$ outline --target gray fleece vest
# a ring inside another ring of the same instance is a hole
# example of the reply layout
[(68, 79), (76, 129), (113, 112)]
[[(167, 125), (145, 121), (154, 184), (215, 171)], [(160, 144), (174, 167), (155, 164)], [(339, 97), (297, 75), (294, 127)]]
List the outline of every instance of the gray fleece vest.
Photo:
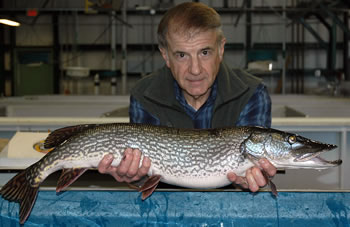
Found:
[[(182, 128), (193, 128), (194, 126), (191, 118), (186, 113), (180, 103), (176, 100), (175, 96), (174, 85), (173, 87), (174, 80), (170, 69), (165, 66), (164, 67), (138, 81), (133, 89), (132, 88), (131, 94), (145, 109), (149, 113), (159, 119), (161, 125)], [(212, 128), (232, 126), (235, 126), (240, 114), (244, 107), (248, 102), (257, 87), (261, 82), (261, 80), (242, 70), (238, 69), (230, 69), (225, 63), (221, 63), (218, 75), (217, 74), (218, 85), (218, 89), (212, 116)]]

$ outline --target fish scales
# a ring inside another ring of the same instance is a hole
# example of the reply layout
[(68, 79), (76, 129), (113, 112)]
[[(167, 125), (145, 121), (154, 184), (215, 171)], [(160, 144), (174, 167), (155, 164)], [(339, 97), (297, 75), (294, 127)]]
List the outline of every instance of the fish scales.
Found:
[[(115, 156), (112, 165), (117, 166), (123, 158), (125, 148), (138, 148), (142, 153), (142, 159), (146, 156), (151, 159), (151, 166), (148, 174), (149, 178), (139, 189), (142, 193), (142, 199), (145, 199), (152, 194), (159, 181), (180, 186), (194, 188), (217, 188), (231, 184), (227, 178), (227, 173), (232, 172), (243, 177), (247, 169), (257, 164), (257, 159), (266, 158), (278, 168), (292, 169), (303, 168), (324, 169), (340, 165), (342, 160), (328, 161), (319, 157), (320, 153), (337, 148), (334, 145), (313, 141), (295, 134), (272, 129), (256, 127), (236, 127), (204, 130), (182, 129), (136, 124), (113, 123), (115, 124), (85, 125), (72, 126), (56, 130), (49, 135), (45, 142), (45, 148), (55, 148), (37, 162), (15, 176), (1, 188), (1, 195), (6, 199), (20, 203), (20, 224), (24, 223), (28, 217), (34, 204), (40, 183), (51, 173), (62, 169), (62, 174), (58, 181), (56, 192), (62, 191), (71, 184), (89, 168), (96, 168), (103, 157), (110, 153)], [(274, 195), (277, 195), (276, 188), (269, 178), (266, 178)]]
[[(170, 175), (174, 178), (185, 178), (182, 180), (188, 180), (198, 177), (210, 177), (221, 176), (225, 178), (228, 171), (233, 168), (238, 168), (243, 161), (242, 155), (239, 150), (239, 146), (249, 135), (248, 131), (244, 134), (245, 130), (239, 128), (231, 129), (216, 129), (205, 131), (200, 130), (176, 129), (164, 127), (145, 126), (118, 124), (109, 124), (105, 125), (100, 125), (70, 138), (64, 143), (44, 157), (39, 163), (39, 167), (31, 169), (28, 176), (38, 176), (35, 178), (29, 177), (33, 186), (40, 184), (49, 174), (61, 168), (68, 167), (90, 168), (97, 167), (97, 165), (104, 155), (111, 153), (115, 156), (114, 166), (122, 160), (124, 150), (128, 147), (141, 149), (143, 156), (148, 156), (152, 161), (151, 173), (161, 173), (164, 177), (164, 181), (167, 182), (167, 176)], [(81, 166), (69, 166), (70, 163), (79, 162)], [(206, 188), (212, 185), (197, 185), (198, 188)], [(173, 183), (174, 179), (171, 179), (169, 183)]]

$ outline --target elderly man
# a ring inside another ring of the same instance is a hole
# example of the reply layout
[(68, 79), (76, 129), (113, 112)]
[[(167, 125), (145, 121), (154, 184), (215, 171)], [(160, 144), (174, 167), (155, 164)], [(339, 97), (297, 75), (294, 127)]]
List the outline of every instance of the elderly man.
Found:
[[(129, 114), (131, 122), (186, 128), (211, 128), (229, 126), (245, 126), (249, 125), (271, 127), (271, 102), (267, 90), (260, 80), (242, 70), (232, 69), (223, 62), (224, 48), (226, 41), (222, 29), (220, 17), (215, 10), (201, 3), (189, 2), (178, 5), (167, 12), (163, 17), (158, 28), (158, 38), (160, 52), (167, 65), (139, 81), (133, 89), (131, 93)], [(137, 149), (126, 148), (124, 158), (118, 167), (111, 166), (113, 155), (106, 155), (100, 163), (98, 168), (101, 173), (110, 173), (117, 181), (126, 182), (136, 181), (146, 175), (151, 164), (151, 160), (144, 158), (141, 165), (141, 152)], [(262, 171), (271, 177), (275, 175), (277, 169), (267, 160), (262, 158), (259, 162), (260, 167), (254, 167), (246, 171), (246, 177), (239, 177), (232, 173), (227, 176), (230, 181), (254, 192), (267, 184), (266, 179)]]

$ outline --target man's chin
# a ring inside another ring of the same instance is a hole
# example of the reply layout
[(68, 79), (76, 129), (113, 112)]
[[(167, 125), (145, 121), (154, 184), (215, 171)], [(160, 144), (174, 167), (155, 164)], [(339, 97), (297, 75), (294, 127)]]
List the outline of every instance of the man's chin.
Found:
[(201, 90), (195, 90), (191, 89), (193, 90), (189, 90), (188, 89), (187, 94), (196, 99), (200, 98), (207, 95), (207, 93), (208, 95), (210, 91), (208, 90), (205, 91)]

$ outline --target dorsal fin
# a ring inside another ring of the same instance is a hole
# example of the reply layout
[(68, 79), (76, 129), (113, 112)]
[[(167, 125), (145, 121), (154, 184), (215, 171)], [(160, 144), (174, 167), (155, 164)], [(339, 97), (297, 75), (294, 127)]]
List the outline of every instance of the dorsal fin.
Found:
[(88, 129), (92, 128), (96, 126), (96, 124), (84, 124), (86, 125), (82, 125), (70, 126), (58, 129), (49, 134), (49, 135), (45, 140), (44, 147), (46, 148), (50, 148), (58, 146), (60, 144), (69, 138)]

